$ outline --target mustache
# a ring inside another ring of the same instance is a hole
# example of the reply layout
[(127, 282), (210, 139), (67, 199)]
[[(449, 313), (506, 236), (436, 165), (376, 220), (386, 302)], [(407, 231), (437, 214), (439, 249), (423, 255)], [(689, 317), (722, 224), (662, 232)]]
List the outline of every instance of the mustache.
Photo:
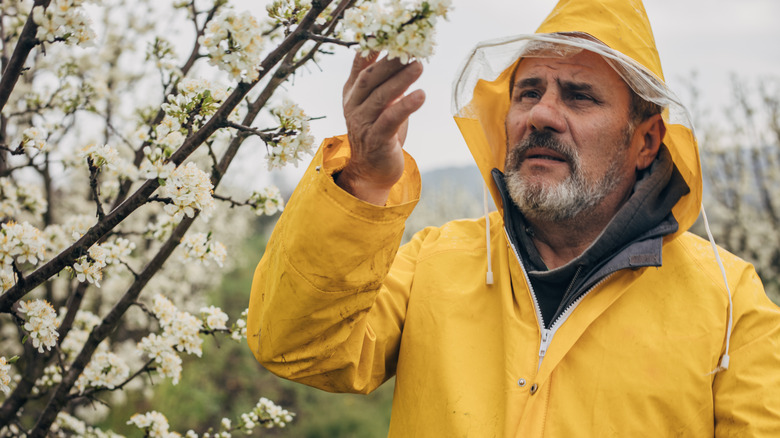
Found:
[(511, 152), (511, 162), (518, 166), (526, 157), (528, 150), (535, 148), (541, 148), (550, 150), (563, 156), (570, 165), (575, 165), (578, 161), (578, 155), (575, 149), (569, 145), (558, 140), (551, 131), (532, 131), (527, 138), (521, 141)]

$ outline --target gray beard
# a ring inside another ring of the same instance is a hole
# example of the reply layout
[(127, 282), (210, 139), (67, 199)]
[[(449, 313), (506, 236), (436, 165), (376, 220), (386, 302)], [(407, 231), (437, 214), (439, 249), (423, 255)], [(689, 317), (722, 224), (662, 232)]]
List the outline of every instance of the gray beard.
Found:
[[(623, 178), (619, 171), (617, 163), (613, 163), (603, 177), (595, 181), (588, 180), (581, 167), (581, 161), (576, 149), (555, 139), (551, 133), (544, 131), (532, 133), (529, 137), (509, 152), (506, 159), (505, 180), (510, 196), (522, 213), (530, 219), (558, 222), (574, 219), (581, 214), (590, 211), (618, 186)], [(522, 154), (531, 147), (544, 147), (561, 154), (568, 160), (571, 174), (561, 183), (531, 183), (526, 180), (519, 170)]]

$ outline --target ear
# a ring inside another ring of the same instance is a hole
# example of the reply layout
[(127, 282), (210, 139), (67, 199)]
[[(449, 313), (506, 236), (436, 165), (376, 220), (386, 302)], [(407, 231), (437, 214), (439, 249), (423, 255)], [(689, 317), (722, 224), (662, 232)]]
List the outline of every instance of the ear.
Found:
[(657, 114), (640, 123), (635, 130), (632, 142), (632, 146), (637, 148), (636, 170), (643, 170), (650, 166), (657, 154), (666, 132), (665, 124), (661, 115)]

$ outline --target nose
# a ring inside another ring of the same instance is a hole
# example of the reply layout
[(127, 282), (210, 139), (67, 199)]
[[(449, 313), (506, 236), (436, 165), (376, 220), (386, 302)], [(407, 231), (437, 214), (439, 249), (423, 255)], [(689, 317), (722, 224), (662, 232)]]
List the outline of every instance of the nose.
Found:
[(527, 119), (528, 129), (532, 131), (537, 130), (541, 131), (548, 130), (558, 133), (564, 132), (566, 128), (566, 121), (561, 109), (562, 104), (559, 98), (555, 93), (548, 90), (536, 104), (531, 109)]

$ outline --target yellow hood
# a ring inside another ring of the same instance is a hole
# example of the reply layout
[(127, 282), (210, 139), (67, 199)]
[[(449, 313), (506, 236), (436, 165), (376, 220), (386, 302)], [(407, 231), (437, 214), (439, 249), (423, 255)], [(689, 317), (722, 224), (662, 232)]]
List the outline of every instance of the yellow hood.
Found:
[[(670, 151), (674, 162), (690, 189), (690, 193), (680, 199), (673, 209), (673, 214), (680, 224), (678, 234), (688, 229), (698, 217), (702, 195), (702, 179), (697, 143), (687, 111), (676, 96), (665, 85), (659, 58), (649, 21), (641, 0), (561, 0), (535, 33), (490, 41), (480, 44), (471, 52), (455, 82), (453, 93), (453, 109), (454, 117), (485, 180), (499, 209), (503, 209), (501, 199), (490, 174), (493, 167), (503, 170), (506, 148), (504, 122), (509, 106), (509, 94), (511, 74), (526, 45), (532, 41), (545, 41), (592, 51), (603, 56), (639, 95), (666, 108), (664, 114), (667, 130), (664, 142)], [(576, 32), (587, 34), (599, 40), (602, 44), (571, 34)]]

